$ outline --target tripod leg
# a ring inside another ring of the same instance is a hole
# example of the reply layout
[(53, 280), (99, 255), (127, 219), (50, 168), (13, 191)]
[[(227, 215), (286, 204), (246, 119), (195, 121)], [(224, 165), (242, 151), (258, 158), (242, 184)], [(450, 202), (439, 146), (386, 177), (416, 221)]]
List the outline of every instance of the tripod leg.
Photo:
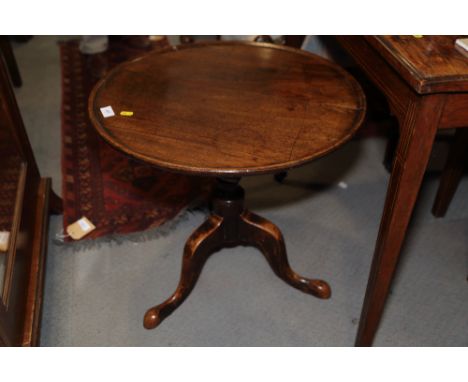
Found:
[(222, 218), (212, 215), (192, 234), (185, 245), (181, 275), (180, 280), (175, 292), (164, 302), (149, 309), (144, 316), (144, 327), (147, 329), (152, 329), (156, 327), (177, 308), (181, 305), (183, 301), (187, 298), (193, 289), (205, 263), (210, 254), (215, 250), (220, 241), (219, 237), (221, 233), (220, 228), (222, 222)]
[(329, 286), (325, 281), (314, 279), (309, 279), (301, 276), (292, 270), (288, 262), (286, 250), (283, 238), (281, 232), (274, 224), (263, 218), (250, 212), (246, 211), (241, 215), (241, 237), (244, 237), (245, 244), (251, 245), (257, 247), (264, 255), (275, 274), (288, 284), (304, 292), (315, 296), (322, 299), (328, 299), (331, 294), (331, 290)]

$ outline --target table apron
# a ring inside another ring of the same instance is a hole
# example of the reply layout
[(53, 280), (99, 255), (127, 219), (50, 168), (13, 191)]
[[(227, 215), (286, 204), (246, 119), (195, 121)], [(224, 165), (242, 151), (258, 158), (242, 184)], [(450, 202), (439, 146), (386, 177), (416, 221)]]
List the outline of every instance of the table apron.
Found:
[(441, 129), (468, 127), (468, 93), (458, 93), (454, 94), (446, 94), (446, 101), (444, 109), (438, 128)]

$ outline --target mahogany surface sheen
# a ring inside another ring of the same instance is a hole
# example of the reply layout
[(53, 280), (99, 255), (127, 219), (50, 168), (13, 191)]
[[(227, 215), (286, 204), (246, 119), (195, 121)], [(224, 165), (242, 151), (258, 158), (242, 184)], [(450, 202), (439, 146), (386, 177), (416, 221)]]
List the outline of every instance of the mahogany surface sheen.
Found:
[[(219, 176), (259, 174), (297, 166), (329, 152), (350, 138), (360, 125), (365, 115), (365, 100), (361, 88), (353, 78), (335, 64), (307, 52), (285, 47), (261, 43), (221, 42), (180, 46), (153, 53), (118, 67), (96, 85), (89, 99), (89, 112), (93, 123), (101, 135), (112, 145), (130, 155), (164, 169), (194, 174)], [(111, 105), (116, 116), (104, 119), (99, 108)], [(133, 111), (132, 117), (120, 116), (120, 111)]]
[[(454, 45), (455, 36), (425, 36), (419, 39), (409, 36), (336, 36), (339, 42), (371, 80), (385, 95), (392, 111), (399, 121), (400, 134), (393, 165), (370, 273), (356, 340), (357, 346), (370, 346), (376, 333), (384, 308), (412, 214), (427, 166), (437, 131), (446, 128), (466, 128), (468, 124), (468, 60), (457, 51)], [(453, 178), (458, 170), (454, 168), (455, 172), (448, 177)]]
[(366, 36), (367, 41), (382, 55), (413, 88), (417, 92), (422, 94), (438, 92), (453, 92), (468, 91), (468, 60), (455, 46), (455, 40), (461, 36), (424, 36), (418, 39), (413, 36)]

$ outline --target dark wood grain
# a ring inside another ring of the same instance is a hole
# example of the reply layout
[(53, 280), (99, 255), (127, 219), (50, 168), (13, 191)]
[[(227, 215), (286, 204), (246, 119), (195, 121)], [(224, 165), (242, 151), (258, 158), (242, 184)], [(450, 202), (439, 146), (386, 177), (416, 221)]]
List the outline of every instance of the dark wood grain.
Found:
[(357, 344), (363, 346), (371, 345), (381, 317), (409, 223), (432, 148), (433, 142), (442, 110), (444, 100), (437, 96), (432, 96), (414, 102), (408, 110), (407, 117), (400, 127), (402, 135), (400, 137), (389, 183), (385, 205), (372, 264), (357, 337)]
[(453, 48), (454, 36), (426, 36), (420, 40), (410, 36), (337, 36), (337, 39), (368, 77), (386, 96), (391, 110), (399, 122), (399, 137), (380, 226), (356, 339), (356, 346), (371, 346), (377, 331), (401, 251), (434, 140), (438, 129), (468, 126), (468, 109), (466, 105), (468, 98), (468, 62)]
[(335, 36), (341, 45), (352, 57), (362, 70), (376, 86), (386, 96), (391, 113), (401, 122), (404, 118), (410, 99), (416, 94), (405, 81), (385, 60), (367, 41), (363, 36)]
[(51, 178), (42, 178), (39, 186), (37, 198), (37, 204), (35, 213), (34, 238), (29, 275), (28, 289), (22, 340), (22, 346), (39, 346), (40, 342), (40, 327), (42, 313), (44, 285), (45, 279), (45, 264), (47, 252), (49, 217), (49, 208), (51, 185)]
[(232, 247), (240, 245), (257, 247), (263, 254), (276, 275), (290, 285), (297, 289), (322, 299), (330, 298), (331, 292), (329, 285), (321, 280), (304, 278), (292, 270), (288, 261), (283, 237), (279, 229), (272, 223), (245, 209), (244, 204), (244, 191), (238, 184), (239, 179), (218, 179), (218, 186), (213, 202), (213, 213), (190, 237), (185, 246), (180, 280), (175, 292), (164, 302), (149, 309), (146, 313), (144, 319), (144, 328), (151, 329), (156, 327), (176, 309), (189, 295), (193, 289), (200, 275), (205, 262), (212, 253), (224, 247)]
[[(21, 345), (23, 336), (23, 328), (25, 317), (27, 289), (31, 255), (33, 251), (33, 239), (35, 212), (37, 203), (36, 194), (40, 180), (38, 169), (30, 146), (10, 81), (6, 65), (0, 55), (0, 130), (8, 132), (8, 146), (14, 147), (17, 154), (20, 170), (15, 195), (10, 201), (14, 208), (10, 233), (10, 242), (7, 254), (4, 280), (1, 288), (0, 311), (0, 335), (6, 345)], [(9, 150), (2, 155), (11, 155), (11, 151)], [(6, 165), (6, 161), (1, 161), (0, 165)]]
[(438, 92), (455, 92), (468, 91), (468, 59), (455, 48), (455, 39), (463, 36), (431, 36), (427, 35), (417, 39), (413, 36), (366, 36), (367, 40), (384, 58), (412, 87), (415, 91), (422, 94)]
[(0, 52), (3, 56), (7, 65), (9, 74), (12, 82), (15, 87), (22, 87), (22, 80), (16, 60), (13, 51), (10, 41), (8, 36), (0, 36)]
[[(323, 281), (304, 278), (293, 271), (288, 263), (284, 241), (279, 229), (270, 222), (244, 209), (244, 192), (238, 184), (240, 176), (279, 171), (303, 164), (336, 148), (350, 138), (360, 125), (365, 115), (365, 101), (361, 88), (351, 76), (334, 64), (317, 56), (295, 49), (260, 43), (222, 42), (185, 45), (149, 55), (118, 67), (95, 87), (89, 99), (89, 111), (92, 122), (103, 138), (120, 150), (136, 158), (167, 170), (218, 177), (217, 188), (213, 203), (213, 214), (190, 237), (185, 246), (180, 280), (175, 292), (164, 302), (149, 309), (144, 316), (144, 326), (149, 329), (156, 327), (186, 299), (194, 287), (209, 255), (220, 248), (241, 245), (255, 246), (264, 254), (275, 274), (291, 286), (320, 298), (330, 298), (329, 285)], [(103, 119), (99, 108), (111, 105), (117, 116)], [(133, 111), (134, 117), (123, 117), (118, 114), (122, 111)]]
[(44, 260), (47, 240), (47, 226), (49, 214), (48, 204), (50, 185), (50, 179), (41, 177), (21, 117), (3, 58), (0, 55), (0, 138), (8, 137), (6, 141), (2, 141), (0, 145), (0, 167), (7, 165), (6, 157), (10, 158), (14, 147), (15, 158), (20, 170), (15, 194), (8, 200), (14, 206), (10, 234), (10, 242), (6, 260), (5, 276), (1, 287), (0, 302), (0, 342), (7, 346), (36, 345), (38, 340), (42, 299)]
[(306, 36), (304, 35), (285, 35), (284, 38), (284, 42), (286, 46), (288, 46), (296, 48), (301, 48)]
[[(150, 55), (118, 67), (95, 87), (89, 101), (89, 110), (92, 122), (99, 132), (109, 143), (130, 155), (164, 169), (188, 173), (218, 176), (229, 174), (245, 175), (271, 172), (300, 165), (329, 152), (348, 140), (360, 125), (365, 115), (365, 100), (361, 89), (355, 80), (335, 64), (311, 54), (290, 48), (268, 44), (231, 42), (190, 44)], [(135, 116), (103, 118), (99, 108), (112, 105), (116, 114), (123, 110), (133, 111)]]
[(454, 93), (450, 94), (448, 98), (448, 102), (446, 103), (440, 123), (439, 128), (443, 129), (456, 128), (461, 128), (467, 126), (468, 114), (468, 91), (461, 93)]

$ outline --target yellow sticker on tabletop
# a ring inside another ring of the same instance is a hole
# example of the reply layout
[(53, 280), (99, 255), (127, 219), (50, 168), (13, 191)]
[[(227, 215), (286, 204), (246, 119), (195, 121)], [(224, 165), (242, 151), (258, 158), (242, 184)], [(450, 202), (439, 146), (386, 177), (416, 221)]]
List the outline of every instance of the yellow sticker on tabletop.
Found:
[(121, 111), (120, 114), (122, 116), (126, 116), (128, 117), (133, 116), (134, 112), (133, 114), (133, 111)]
[(419, 39), (419, 38), (423, 38), (425, 36), (421, 35), (413, 35), (413, 37)]

